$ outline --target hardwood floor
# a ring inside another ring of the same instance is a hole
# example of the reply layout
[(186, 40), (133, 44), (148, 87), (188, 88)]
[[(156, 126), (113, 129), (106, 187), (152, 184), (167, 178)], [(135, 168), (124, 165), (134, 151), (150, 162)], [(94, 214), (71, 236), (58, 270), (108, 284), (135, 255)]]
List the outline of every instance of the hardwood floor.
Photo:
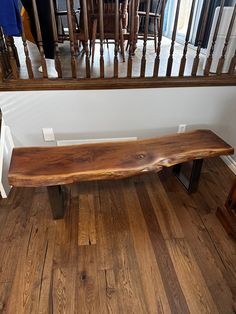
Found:
[(85, 183), (67, 187), (71, 197), (65, 220), (52, 221), (46, 189), (42, 188), (13, 189), (8, 200), (0, 199), (0, 313), (18, 314), (25, 313), (79, 313), (83, 314), (90, 313), (102, 314), (107, 313), (146, 313), (220, 313), (224, 314), (233, 313), (233, 295), (236, 295), (236, 244), (226, 233), (215, 215), (216, 207), (223, 205), (233, 180), (234, 176), (219, 158), (205, 161), (198, 193), (189, 196), (169, 170), (153, 175), (148, 175), (120, 181)]

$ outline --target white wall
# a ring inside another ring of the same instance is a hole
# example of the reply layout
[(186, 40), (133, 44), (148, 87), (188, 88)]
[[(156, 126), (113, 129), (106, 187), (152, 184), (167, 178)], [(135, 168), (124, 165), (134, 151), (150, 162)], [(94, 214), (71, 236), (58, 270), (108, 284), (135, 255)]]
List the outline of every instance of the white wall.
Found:
[(10, 163), (12, 152), (14, 145), (9, 127), (5, 125), (4, 119), (2, 119), (1, 129), (0, 140), (0, 193), (3, 198), (7, 197), (8, 193), (10, 192), (10, 188), (11, 188), (8, 182), (8, 171)]
[[(176, 132), (178, 124), (187, 123), (190, 129), (202, 127), (212, 129), (236, 148), (236, 87), (200, 87), (198, 88), (139, 89), (135, 90), (114, 90), (92, 91), (43, 91), (21, 92), (5, 92), (0, 94), (0, 104), (6, 124), (10, 127), (16, 146), (45, 145), (52, 145), (56, 143), (45, 143), (42, 136), (42, 127), (53, 127), (57, 140), (108, 137), (135, 136), (141, 137), (148, 136), (156, 136), (167, 133)], [(233, 158), (236, 160), (236, 153)]]

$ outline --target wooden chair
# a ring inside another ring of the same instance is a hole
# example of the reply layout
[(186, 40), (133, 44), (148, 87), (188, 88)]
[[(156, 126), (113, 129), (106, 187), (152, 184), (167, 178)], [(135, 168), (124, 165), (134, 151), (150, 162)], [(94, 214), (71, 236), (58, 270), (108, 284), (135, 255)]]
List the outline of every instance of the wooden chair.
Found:
[[(62, 43), (67, 40), (69, 40), (69, 36), (68, 32), (65, 31), (66, 26), (64, 20), (63, 22), (63, 17), (67, 17), (68, 12), (66, 11), (68, 10), (58, 10), (58, 8), (55, 12), (56, 14), (58, 30), (58, 41)], [(78, 16), (80, 13), (80, 9), (78, 9), (73, 11), (73, 20), (75, 27), (75, 34), (79, 34), (79, 25)]]
[[(62, 43), (65, 41), (69, 41), (70, 37), (69, 33), (64, 29), (68, 28), (68, 13), (67, 8), (63, 9), (60, 9), (57, 0), (53, 0), (54, 4), (54, 9), (56, 18), (57, 28), (58, 41)], [(72, 0), (70, 2), (72, 14), (72, 21), (73, 29), (74, 45), (77, 52), (78, 50), (78, 42), (80, 39), (80, 28), (79, 24), (80, 14), (80, 7), (79, 7), (75, 9), (74, 6), (74, 1)]]
[[(152, 22), (153, 26), (153, 35), (149, 34), (147, 39), (150, 40), (154, 40), (154, 43), (155, 53), (157, 49), (157, 39), (158, 31), (160, 27), (160, 15), (164, 1), (162, 0), (152, 0), (151, 3), (151, 8), (149, 14), (149, 19), (151, 24)], [(138, 13), (139, 18), (139, 22), (138, 39), (143, 39), (144, 37), (144, 33), (141, 29), (141, 32), (140, 29), (144, 28), (146, 17), (146, 0), (142, 0), (144, 1), (140, 1)]]
[[(116, 28), (115, 24), (116, 18), (116, 0), (104, 0), (103, 3), (103, 26), (104, 24), (103, 31), (103, 38), (108, 46), (109, 40), (115, 40), (116, 36)], [(99, 11), (99, 0), (89, 0), (90, 4), (88, 6), (88, 22), (92, 25), (91, 30), (91, 34), (90, 51), (92, 55), (92, 63), (94, 62), (95, 48), (95, 44), (96, 38), (101, 38), (100, 29), (100, 20), (101, 14)], [(125, 18), (121, 8), (125, 8), (121, 1), (119, 1), (119, 27), (118, 31), (119, 41), (119, 45), (121, 49), (121, 53), (124, 61), (125, 61), (124, 47), (124, 43), (123, 28)], [(125, 2), (127, 3), (127, 1), (123, 1)]]

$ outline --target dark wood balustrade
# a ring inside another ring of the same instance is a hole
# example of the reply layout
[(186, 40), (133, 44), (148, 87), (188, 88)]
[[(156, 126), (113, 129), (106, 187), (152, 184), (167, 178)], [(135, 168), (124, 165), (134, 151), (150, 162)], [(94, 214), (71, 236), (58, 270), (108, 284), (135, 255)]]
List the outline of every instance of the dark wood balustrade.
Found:
[[(190, 42), (190, 35), (193, 29), (194, 22), (193, 17), (198, 1), (192, 0), (184, 40), (182, 44), (176, 41), (182, 1), (177, 0), (173, 14), (172, 33), (167, 39), (164, 35), (164, 22), (167, 0), (129, 0), (120, 1), (116, 0), (80, 0), (80, 8), (75, 8), (73, 0), (65, 0), (66, 10), (59, 11), (55, 0), (50, 0), (50, 13), (53, 38), (55, 67), (57, 75), (50, 75), (50, 71), (45, 54), (45, 50), (37, 4), (37, 0), (31, 0), (32, 4), (37, 36), (36, 41), (38, 47), (32, 50), (32, 45), (27, 40), (26, 32), (23, 28), (21, 39), (4, 35), (3, 29), (0, 28), (0, 90), (57, 89), (77, 89), (154, 87), (179, 86), (232, 85), (236, 85), (236, 50), (227, 62), (229, 67), (225, 69), (225, 64), (230, 42), (236, 23), (236, 4), (232, 9), (232, 13), (228, 29), (220, 56), (216, 59), (215, 52), (218, 35), (223, 15), (225, 0), (221, 1), (218, 16), (212, 38), (208, 55), (203, 54), (202, 44), (207, 22), (210, 4), (209, 0), (205, 4), (205, 10), (201, 15), (201, 20), (198, 37), (194, 47)], [(211, 71), (213, 60), (218, 63), (216, 71)], [(41, 64), (42, 74), (37, 70)], [(66, 25), (62, 25), (62, 16)], [(38, 53), (38, 57), (34, 56)]]

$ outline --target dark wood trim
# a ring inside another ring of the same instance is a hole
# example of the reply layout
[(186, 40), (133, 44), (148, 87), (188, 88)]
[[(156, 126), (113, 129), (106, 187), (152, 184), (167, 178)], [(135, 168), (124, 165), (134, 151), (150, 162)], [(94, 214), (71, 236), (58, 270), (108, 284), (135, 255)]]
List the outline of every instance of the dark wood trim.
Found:
[(183, 77), (161, 77), (155, 78), (151, 77), (147, 78), (120, 78), (116, 79), (112, 78), (99, 79), (80, 79), (82, 80), (74, 79), (36, 79), (32, 80), (28, 79), (13, 79), (0, 82), (0, 92), (5, 91), (19, 91), (42, 90), (81, 90), (114, 89), (156, 88), (179, 87), (195, 87), (218, 86), (236, 86), (236, 75), (227, 75), (215, 76)]

